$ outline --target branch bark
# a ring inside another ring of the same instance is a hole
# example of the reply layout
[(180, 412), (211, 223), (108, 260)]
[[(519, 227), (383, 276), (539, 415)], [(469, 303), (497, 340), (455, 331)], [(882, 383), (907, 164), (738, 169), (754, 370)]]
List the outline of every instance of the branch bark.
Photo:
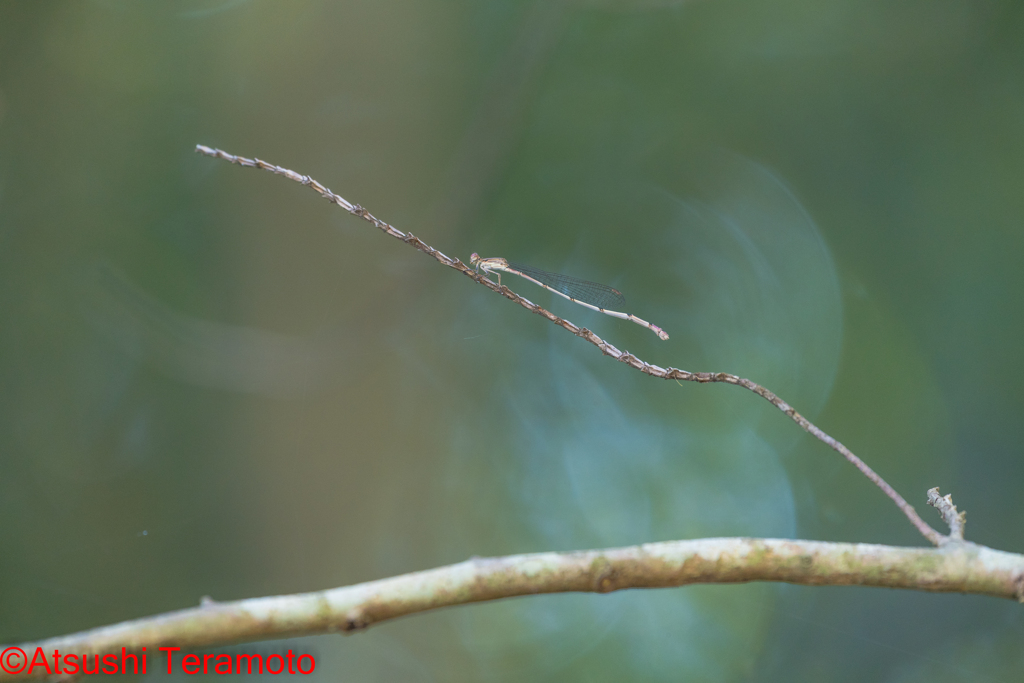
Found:
[[(222, 603), (207, 599), (198, 607), (21, 645), (30, 660), (38, 647), (49, 657), (56, 648), (63, 654), (120, 654), (122, 649), (159, 655), (159, 647), (204, 648), (232, 643), (331, 632), (352, 633), (391, 619), (445, 607), (536, 594), (571, 592), (605, 593), (630, 588), (664, 588), (690, 585), (768, 581), (817, 586), (875, 586), (934, 592), (969, 593), (1024, 601), (1024, 555), (1009, 553), (962, 541), (931, 549), (797, 540), (738, 538), (714, 538), (645, 544), (631, 547), (563, 553), (552, 552), (491, 558), (473, 558), (462, 563), (319, 592), (258, 598)], [(0, 674), (0, 681), (46, 677), (46, 670), (36, 670), (33, 676)]]

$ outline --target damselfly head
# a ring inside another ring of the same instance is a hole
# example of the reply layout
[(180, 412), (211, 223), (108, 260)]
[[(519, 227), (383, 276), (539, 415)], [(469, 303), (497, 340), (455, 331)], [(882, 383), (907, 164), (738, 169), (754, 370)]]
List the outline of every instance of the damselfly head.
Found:
[(471, 266), (478, 266), (481, 259), (478, 254), (474, 252), (475, 253), (471, 254), (469, 262)]

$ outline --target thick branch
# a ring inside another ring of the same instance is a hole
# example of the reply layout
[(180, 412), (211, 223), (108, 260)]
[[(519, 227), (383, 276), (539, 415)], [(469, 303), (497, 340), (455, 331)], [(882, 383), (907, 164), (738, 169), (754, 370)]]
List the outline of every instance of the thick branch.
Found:
[[(543, 553), (491, 558), (475, 558), (455, 565), (319, 592), (220, 603), (206, 600), (201, 606), (20, 646), (31, 657), (37, 646), (50, 656), (55, 648), (66, 654), (120, 653), (122, 647), (138, 653), (144, 647), (156, 657), (159, 647), (204, 648), (223, 644), (329, 632), (353, 632), (398, 617), (450, 606), (544, 593), (577, 592), (605, 593), (630, 588), (664, 588), (694, 584), (769, 581), (808, 585), (854, 585), (899, 588), (933, 592), (970, 593), (1024, 601), (1024, 556), (963, 542), (932, 549), (777, 539), (720, 538), (655, 543), (623, 548), (563, 553)], [(0, 674), (0, 681), (17, 678)]]
[(674, 368), (663, 368), (648, 363), (627, 352), (619, 350), (593, 333), (553, 314), (503, 286), (498, 285), (467, 266), (458, 259), (449, 257), (428, 245), (410, 233), (403, 232), (378, 219), (357, 204), (352, 204), (308, 176), (260, 160), (236, 156), (204, 145), (197, 145), (196, 152), (244, 166), (259, 168), (283, 176), (310, 187), (331, 202), (368, 221), (387, 234), (406, 243), (431, 256), (444, 265), (456, 269), (472, 279), (595, 345), (605, 354), (646, 374), (664, 379), (713, 383), (725, 383), (743, 387), (757, 394), (771, 403), (797, 423), (800, 427), (838, 452), (886, 494), (899, 508), (922, 535), (937, 547), (950, 540), (923, 521), (911, 505), (873, 470), (841, 443), (821, 430), (772, 392), (750, 380), (727, 373), (691, 372)]

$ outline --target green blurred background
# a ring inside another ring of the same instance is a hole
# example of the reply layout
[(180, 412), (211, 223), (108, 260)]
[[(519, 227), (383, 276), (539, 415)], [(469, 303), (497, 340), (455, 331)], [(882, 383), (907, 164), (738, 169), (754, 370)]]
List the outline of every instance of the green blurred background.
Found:
[[(217, 600), (324, 589), (488, 555), (625, 545), (667, 539), (749, 535), (924, 545), (900, 513), (851, 467), (752, 394), (732, 387), (681, 385), (647, 378), (282, 178), (194, 154), (198, 142), (303, 172), (451, 256), (501, 256), (621, 288), (633, 313), (666, 328), (671, 340), (559, 300), (525, 282), (506, 284), (656, 365), (740, 373), (771, 388), (868, 461), (940, 529), (924, 491), (937, 484), (968, 512), (968, 538), (1006, 551), (1024, 551), (1021, 497), (1024, 190), (1024, 4), (1009, 2), (538, 0), (299, 2), (200, 0), (157, 2), (95, 1), (0, 3), (0, 642), (41, 638)], [(355, 637), (325, 636), (265, 645), (315, 653), (318, 679), (354, 681), (1009, 681), (1024, 678), (1024, 620), (1019, 604), (978, 597), (757, 584), (530, 598), (442, 611), (387, 623)]]

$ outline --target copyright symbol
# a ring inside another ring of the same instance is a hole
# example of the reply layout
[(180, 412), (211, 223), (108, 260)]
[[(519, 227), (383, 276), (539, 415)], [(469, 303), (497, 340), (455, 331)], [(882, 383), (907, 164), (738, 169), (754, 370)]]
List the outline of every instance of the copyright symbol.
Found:
[(14, 675), (21, 673), (27, 667), (27, 656), (24, 650), (19, 647), (14, 646), (4, 649), (0, 655), (0, 667), (4, 672)]

